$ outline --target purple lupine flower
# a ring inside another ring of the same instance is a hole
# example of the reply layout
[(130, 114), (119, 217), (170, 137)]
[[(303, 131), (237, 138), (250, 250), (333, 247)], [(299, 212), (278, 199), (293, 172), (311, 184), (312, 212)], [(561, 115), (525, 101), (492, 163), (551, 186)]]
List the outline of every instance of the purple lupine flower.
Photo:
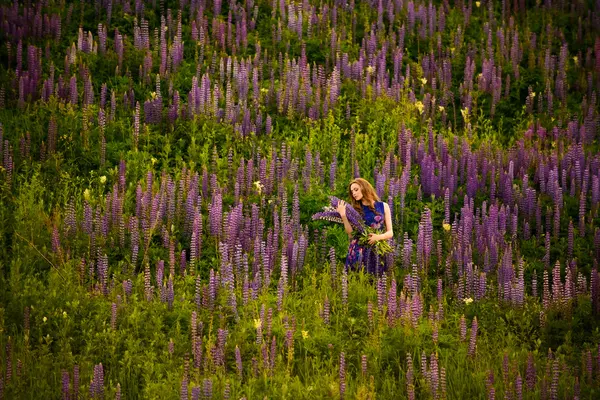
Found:
[(277, 348), (276, 337), (272, 335), (272, 338), (270, 350), (270, 362), (269, 366), (271, 372), (275, 370), (275, 364), (277, 352)]
[(586, 369), (587, 374), (590, 381), (593, 379), (593, 366), (592, 355), (591, 350), (589, 350), (584, 354), (585, 359)]
[(396, 297), (397, 291), (396, 280), (392, 279), (388, 293), (387, 303), (388, 319), (388, 323), (391, 327), (394, 325), (396, 317), (396, 309), (397, 301)]
[(348, 299), (348, 275), (346, 269), (344, 268), (342, 272), (342, 304), (345, 308), (347, 307)]
[(340, 358), (339, 371), (340, 389), (339, 387), (340, 395), (341, 400), (345, 397), (346, 385), (345, 357), (345, 353), (341, 351)]
[(75, 364), (73, 374), (73, 400), (77, 400), (79, 397), (79, 366)]
[(552, 362), (552, 377), (551, 386), (550, 399), (553, 400), (558, 400), (558, 393), (559, 369), (559, 361), (556, 357)]
[(63, 400), (67, 400), (70, 398), (69, 393), (70, 395), (69, 391), (70, 377), (68, 371), (64, 370), (62, 370), (62, 396)]
[(111, 328), (114, 332), (116, 330), (117, 314), (117, 304), (113, 302), (111, 306)]
[(477, 332), (478, 328), (477, 317), (475, 316), (472, 322), (471, 334), (470, 338), (468, 355), (472, 357), (476, 356), (475, 355), (476, 349), (476, 344)]
[(464, 314), (461, 316), (460, 323), (460, 339), (461, 341), (465, 341), (466, 339), (466, 330), (467, 332), (466, 324), (466, 320)]
[(266, 322), (267, 328), (267, 337), (270, 337), (272, 332), (272, 323), (273, 309), (271, 308), (269, 308), (267, 312)]
[(146, 300), (150, 302), (152, 299), (153, 288), (151, 285), (151, 275), (150, 268), (148, 263), (146, 263), (144, 271), (144, 282), (145, 294)]
[(579, 215), (579, 234), (581, 237), (585, 237), (585, 224), (586, 202), (586, 197), (587, 199), (586, 193), (582, 190), (580, 194)]
[(568, 237), (567, 258), (571, 259), (573, 255), (574, 239), (574, 230), (573, 221), (571, 220), (569, 221), (568, 232)]
[(377, 293), (378, 309), (379, 311), (383, 311), (383, 307), (385, 303), (386, 282), (384, 277), (379, 277), (377, 281)]
[(406, 379), (407, 385), (408, 399), (413, 400), (415, 399), (415, 387), (413, 382), (414, 374), (413, 364), (412, 357), (410, 353), (407, 353), (407, 366)]
[(330, 321), (330, 304), (327, 294), (323, 305), (322, 317), (325, 324), (329, 325)]
[(60, 257), (61, 255), (61, 249), (60, 238), (58, 229), (56, 225), (53, 226), (52, 235), (52, 251)]
[(183, 400), (188, 400), (188, 384), (189, 386), (187, 374), (184, 374), (184, 376), (181, 383), (180, 395), (180, 399)]
[(277, 299), (277, 303), (278, 311), (282, 311), (283, 307), (283, 301), (285, 290), (285, 281), (283, 276), (281, 276), (278, 284)]
[(331, 277), (332, 287), (335, 288), (337, 279), (337, 273), (336, 268), (337, 264), (336, 257), (335, 249), (332, 247), (330, 247), (329, 252), (330, 267)]
[(289, 328), (286, 332), (285, 342), (288, 352), (288, 361), (292, 361), (291, 360), (293, 356), (294, 346), (293, 334), (293, 330)]
[(364, 379), (367, 375), (367, 355), (363, 354), (361, 357), (361, 372)]
[(519, 372), (516, 378), (515, 389), (516, 400), (522, 400), (523, 390), (523, 384), (522, 380), (521, 375)]
[(438, 360), (436, 354), (432, 353), (430, 357), (430, 370), (429, 374), (430, 378), (430, 385), (432, 396), (434, 399), (439, 397), (439, 381), (438, 364)]
[[(363, 219), (359, 213), (351, 205), (350, 207), (347, 203), (346, 208), (346, 216), (351, 225), (360, 232), (364, 231)], [(336, 197), (331, 195), (331, 200), (330, 205), (335, 209), (336, 209), (340, 200)]]
[(331, 190), (335, 190), (335, 180), (337, 169), (337, 157), (334, 153), (333, 158), (330, 166), (329, 175), (329, 185)]
[(172, 310), (174, 301), (174, 292), (173, 275), (170, 275), (169, 278), (167, 285), (167, 302), (169, 310)]
[(240, 378), (241, 380), (243, 372), (243, 368), (241, 354), (239, 347), (236, 345), (235, 351), (236, 367), (237, 367), (238, 375)]
[(99, 364), (94, 366), (94, 371), (93, 378), (95, 385), (95, 396), (102, 399), (104, 396), (104, 373), (102, 363)]
[(325, 211), (319, 212), (314, 214), (311, 218), (313, 219), (311, 220), (324, 220), (339, 223), (343, 223), (343, 221), (341, 217), (337, 211), (328, 209)]

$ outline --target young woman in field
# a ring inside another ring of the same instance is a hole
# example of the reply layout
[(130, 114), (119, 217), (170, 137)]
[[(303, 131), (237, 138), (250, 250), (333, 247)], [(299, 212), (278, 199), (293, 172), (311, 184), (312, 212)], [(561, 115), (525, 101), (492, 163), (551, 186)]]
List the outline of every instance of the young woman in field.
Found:
[[(392, 221), (390, 209), (387, 203), (381, 202), (372, 185), (366, 180), (362, 178), (356, 178), (349, 183), (349, 196), (350, 200), (349, 204), (363, 217), (363, 221), (365, 225), (383, 233), (371, 233), (369, 236), (369, 245), (373, 245), (378, 241), (391, 239), (393, 235)], [(346, 232), (352, 237), (350, 243), (346, 260), (346, 267), (353, 270), (357, 270), (361, 268), (366, 268), (367, 272), (378, 275), (386, 271), (387, 269), (385, 258), (378, 255), (371, 246), (364, 246), (359, 243), (359, 239), (357, 235), (353, 235), (353, 228), (346, 216), (346, 203), (341, 199), (338, 204), (337, 211), (342, 218)]]

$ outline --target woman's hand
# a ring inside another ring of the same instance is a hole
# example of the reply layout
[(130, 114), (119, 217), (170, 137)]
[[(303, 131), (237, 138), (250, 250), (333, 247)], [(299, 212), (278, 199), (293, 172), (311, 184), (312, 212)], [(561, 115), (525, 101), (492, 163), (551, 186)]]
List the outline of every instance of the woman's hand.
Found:
[(346, 202), (342, 200), (341, 199), (338, 203), (337, 209), (336, 210), (340, 215), (343, 218), (347, 217), (346, 216)]
[(368, 242), (370, 245), (374, 245), (377, 241), (381, 240), (380, 234), (370, 233)]

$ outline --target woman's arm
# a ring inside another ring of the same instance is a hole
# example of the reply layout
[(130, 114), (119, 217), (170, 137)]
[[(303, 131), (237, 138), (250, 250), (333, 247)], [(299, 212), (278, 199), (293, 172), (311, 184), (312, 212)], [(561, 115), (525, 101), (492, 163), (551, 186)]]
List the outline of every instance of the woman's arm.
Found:
[(341, 217), (343, 222), (346, 233), (350, 236), (352, 235), (353, 229), (350, 223), (347, 218), (346, 213), (346, 204), (347, 203), (342, 200), (340, 200), (338, 204), (337, 210)]
[(393, 238), (393, 231), (391, 213), (389, 206), (385, 201), (384, 204), (384, 217), (386, 229), (386, 232), (385, 232), (379, 236), (381, 236), (380, 240), (385, 240)]
[(386, 229), (385, 233), (379, 234), (370, 234), (369, 244), (373, 244), (377, 241), (381, 240), (385, 240), (393, 238), (393, 229), (392, 225), (391, 212), (388, 204), (384, 202), (384, 218)]

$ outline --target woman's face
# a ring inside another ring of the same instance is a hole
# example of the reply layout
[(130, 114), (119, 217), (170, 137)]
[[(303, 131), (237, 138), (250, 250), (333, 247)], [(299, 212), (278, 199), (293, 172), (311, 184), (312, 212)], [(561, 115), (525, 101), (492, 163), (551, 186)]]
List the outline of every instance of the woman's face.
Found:
[(359, 202), (362, 200), (363, 196), (361, 187), (356, 183), (353, 183), (350, 188), (351, 194), (355, 201)]

